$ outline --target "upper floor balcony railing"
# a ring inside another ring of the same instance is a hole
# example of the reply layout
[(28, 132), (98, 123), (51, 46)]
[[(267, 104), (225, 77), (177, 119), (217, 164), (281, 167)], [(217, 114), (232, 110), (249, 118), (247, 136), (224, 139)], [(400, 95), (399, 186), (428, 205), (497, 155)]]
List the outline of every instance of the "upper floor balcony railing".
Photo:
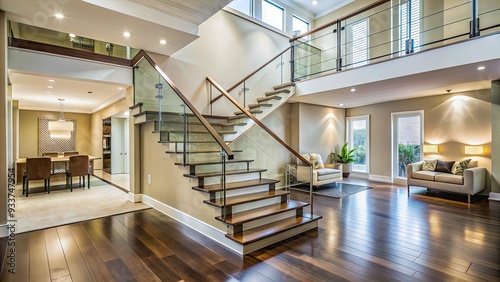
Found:
[(9, 45), (13, 47), (18, 47), (54, 53), (87, 59), (100, 60), (104, 59), (106, 62), (130, 65), (130, 59), (134, 57), (139, 51), (138, 49), (84, 37), (78, 35), (62, 32), (10, 21), (9, 24)]
[(381, 0), (346, 16), (291, 39), (292, 55), (292, 81), (302, 80), (382, 61), (449, 44), (470, 38), (493, 33), (500, 32), (500, 0), (456, 0), (452, 1), (418, 0), (399, 1)]

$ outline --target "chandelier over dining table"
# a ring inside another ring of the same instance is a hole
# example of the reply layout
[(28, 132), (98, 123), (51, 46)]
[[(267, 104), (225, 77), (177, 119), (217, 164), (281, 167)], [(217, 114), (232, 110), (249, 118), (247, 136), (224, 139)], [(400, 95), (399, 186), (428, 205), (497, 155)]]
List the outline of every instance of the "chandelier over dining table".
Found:
[(48, 128), (50, 137), (56, 139), (70, 139), (72, 131), (74, 131), (74, 123), (70, 121), (66, 121), (64, 118), (64, 103), (65, 99), (59, 98), (60, 104), (60, 113), (59, 120), (55, 121), (50, 121), (48, 124)]

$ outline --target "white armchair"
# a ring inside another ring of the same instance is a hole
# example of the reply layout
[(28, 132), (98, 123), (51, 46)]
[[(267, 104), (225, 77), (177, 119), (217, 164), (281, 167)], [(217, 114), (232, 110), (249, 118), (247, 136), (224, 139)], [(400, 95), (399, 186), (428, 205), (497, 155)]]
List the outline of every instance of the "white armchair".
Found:
[[(321, 185), (328, 184), (334, 182), (338, 182), (343, 180), (342, 173), (342, 169), (341, 164), (323, 164), (320, 154), (313, 153), (311, 154), (301, 154), (302, 156), (313, 164), (312, 179), (312, 185), (316, 187)], [(311, 175), (310, 172), (310, 167), (298, 164), (297, 169), (297, 180), (300, 182), (310, 182)]]

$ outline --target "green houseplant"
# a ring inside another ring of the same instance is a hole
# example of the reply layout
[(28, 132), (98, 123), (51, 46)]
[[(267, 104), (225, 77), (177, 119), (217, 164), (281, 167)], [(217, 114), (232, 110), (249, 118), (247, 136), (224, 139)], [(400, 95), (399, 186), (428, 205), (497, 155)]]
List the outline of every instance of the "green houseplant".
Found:
[(350, 175), (352, 163), (354, 162), (354, 153), (356, 150), (356, 148), (350, 149), (349, 151), (348, 147), (348, 143), (345, 143), (340, 150), (340, 152), (337, 152), (337, 148), (335, 153), (331, 153), (333, 154), (333, 161), (342, 164), (343, 177), (347, 178)]

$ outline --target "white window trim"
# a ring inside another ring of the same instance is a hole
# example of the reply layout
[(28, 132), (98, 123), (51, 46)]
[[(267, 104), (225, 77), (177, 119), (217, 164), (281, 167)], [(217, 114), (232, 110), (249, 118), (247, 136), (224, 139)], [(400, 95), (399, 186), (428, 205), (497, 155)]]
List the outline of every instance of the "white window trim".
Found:
[[(395, 112), (391, 113), (391, 177), (393, 182), (396, 183), (402, 184), (406, 183), (406, 178), (398, 177), (396, 172), (397, 170), (397, 161), (395, 161), (395, 157), (399, 153), (397, 152), (398, 148), (394, 145), (397, 143), (396, 128), (395, 118), (399, 116), (409, 116), (420, 115), (421, 120), (420, 121), (420, 131), (421, 129), (420, 138), (420, 145), (423, 149), (424, 139), (424, 110), (417, 110), (413, 111)], [(420, 155), (420, 160), (423, 160), (423, 152)]]
[(279, 28), (275, 27), (268, 23), (264, 22), (263, 18), (262, 17), (263, 12), (263, 8), (261, 8), (261, 20), (268, 25), (273, 27), (281, 31), (287, 32), (286, 31), (286, 9), (282, 6), (278, 4), (273, 1), (269, 0), (262, 0), (262, 7), (264, 4), (264, 2), (266, 2), (276, 7), (277, 8), (281, 9), (282, 13), (282, 19), (281, 28)]
[[(359, 116), (347, 117), (346, 120), (347, 125), (346, 126), (347, 129), (346, 140), (345, 142), (349, 142), (351, 138), (351, 121), (363, 120), (366, 121), (366, 145), (365, 149), (366, 157), (365, 155), (366, 161), (366, 171), (354, 171), (353, 169), (353, 172), (365, 173), (369, 174), (370, 172), (370, 115), (362, 115), (364, 116)], [(351, 150), (351, 148), (353, 147), (349, 146)]]

